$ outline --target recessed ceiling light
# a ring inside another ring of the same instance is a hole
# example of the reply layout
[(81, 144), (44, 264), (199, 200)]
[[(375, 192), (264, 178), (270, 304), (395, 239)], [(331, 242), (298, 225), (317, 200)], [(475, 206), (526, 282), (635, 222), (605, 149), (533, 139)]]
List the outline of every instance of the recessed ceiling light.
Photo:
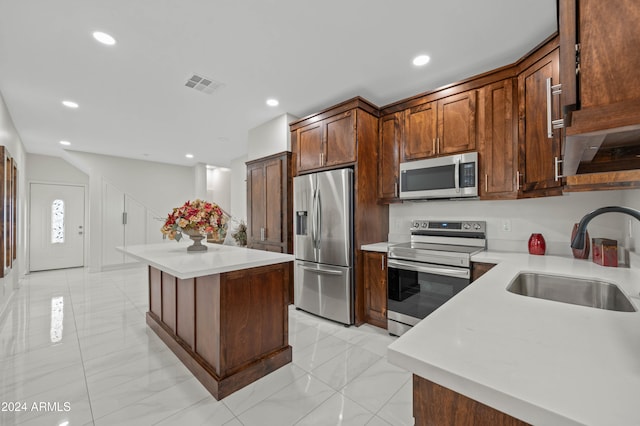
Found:
[(192, 154), (186, 154), (185, 157), (190, 159), (194, 158), (194, 155)]
[(421, 66), (425, 65), (430, 61), (430, 57), (426, 55), (418, 55), (420, 56), (416, 56), (413, 60), (413, 64), (416, 66)]
[(67, 100), (63, 100), (65, 101), (62, 101), (62, 104), (67, 107), (70, 108), (74, 109), (79, 107), (78, 103), (71, 101)]
[(113, 45), (117, 42), (116, 41), (112, 36), (106, 33), (98, 31), (97, 31), (93, 33), (93, 37), (98, 41), (103, 44), (108, 45)]
[(270, 106), (274, 107), (279, 105), (279, 101), (276, 99), (268, 99), (266, 102), (267, 105)]
[(68, 146), (72, 144), (70, 142), (65, 140), (61, 140), (60, 143), (61, 145)]

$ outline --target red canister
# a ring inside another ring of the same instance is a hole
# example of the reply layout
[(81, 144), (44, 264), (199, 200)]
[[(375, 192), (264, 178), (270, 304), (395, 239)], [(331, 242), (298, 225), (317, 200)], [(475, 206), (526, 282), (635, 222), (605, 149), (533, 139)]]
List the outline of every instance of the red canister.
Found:
[(592, 242), (593, 250), (593, 262), (603, 266), (618, 267), (618, 260), (617, 241), (615, 240), (603, 238), (593, 238)]
[(546, 243), (542, 234), (538, 233), (532, 233), (528, 241), (528, 250), (530, 254), (537, 255), (544, 255), (546, 251)]

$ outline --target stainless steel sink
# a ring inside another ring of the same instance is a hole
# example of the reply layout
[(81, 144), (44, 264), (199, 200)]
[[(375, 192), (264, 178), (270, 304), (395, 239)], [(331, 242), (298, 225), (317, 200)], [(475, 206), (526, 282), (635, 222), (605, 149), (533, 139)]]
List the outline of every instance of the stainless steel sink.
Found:
[(602, 309), (623, 312), (636, 312), (635, 307), (617, 285), (602, 281), (555, 275), (526, 272), (522, 272), (508, 285), (507, 290), (513, 293), (526, 296)]

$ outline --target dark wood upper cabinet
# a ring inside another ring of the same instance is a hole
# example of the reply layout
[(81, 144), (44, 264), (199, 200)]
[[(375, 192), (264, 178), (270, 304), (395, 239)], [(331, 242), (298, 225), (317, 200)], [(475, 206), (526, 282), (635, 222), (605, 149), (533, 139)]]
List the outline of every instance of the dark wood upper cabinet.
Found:
[(406, 161), (437, 156), (437, 102), (429, 102), (415, 107), (409, 108), (404, 112), (405, 116), (405, 137), (403, 142), (402, 161)]
[(400, 148), (402, 140), (403, 122), (403, 112), (398, 112), (384, 116), (380, 118), (380, 131), (379, 146), (380, 158), (378, 164), (378, 198), (392, 200), (399, 196), (399, 174)]
[(476, 100), (477, 94), (475, 90), (465, 92), (444, 98), (438, 101), (438, 134), (436, 147), (439, 155), (445, 155), (474, 150), (476, 147)]
[(560, 195), (563, 182), (559, 176), (558, 165), (561, 156), (560, 133), (557, 129), (550, 138), (550, 130), (548, 108), (557, 113), (559, 109), (559, 100), (557, 96), (551, 98), (552, 105), (548, 103), (547, 89), (548, 81), (552, 83), (559, 81), (559, 52), (556, 48), (523, 70), (518, 76), (519, 120), (519, 144), (518, 167), (516, 183), (521, 196)]
[(356, 161), (356, 134), (355, 130), (356, 122), (356, 115), (355, 111), (348, 111), (322, 121), (324, 133), (324, 143), (325, 147), (324, 154), (324, 167), (330, 167), (348, 163), (352, 163)]
[(300, 171), (316, 169), (322, 167), (323, 163), (324, 148), (323, 141), (323, 126), (321, 122), (317, 122), (306, 126), (297, 130), (298, 151), (297, 160), (298, 162), (297, 167)]
[(476, 90), (471, 90), (406, 109), (405, 114), (405, 123), (402, 161), (407, 161), (474, 150), (476, 146)]
[(330, 168), (345, 164), (353, 164), (356, 160), (356, 111), (347, 111), (307, 125), (296, 130), (296, 137), (298, 142), (297, 161), (297, 168), (298, 172), (310, 171), (323, 168)]
[(619, 0), (614, 4), (593, 0), (558, 0), (561, 65), (560, 72), (562, 87), (561, 97), (566, 133), (563, 150), (564, 156), (564, 172), (568, 175), (566, 190), (616, 189), (640, 186), (638, 179), (640, 175), (640, 79), (637, 74), (640, 67), (640, 7), (636, 0)]
[(518, 153), (517, 144), (517, 135), (514, 118), (517, 112), (516, 89), (517, 80), (512, 78), (487, 85), (480, 90), (479, 127), (479, 161), (480, 169), (478, 181), (480, 197), (484, 199), (512, 199), (517, 197), (516, 176), (517, 157)]

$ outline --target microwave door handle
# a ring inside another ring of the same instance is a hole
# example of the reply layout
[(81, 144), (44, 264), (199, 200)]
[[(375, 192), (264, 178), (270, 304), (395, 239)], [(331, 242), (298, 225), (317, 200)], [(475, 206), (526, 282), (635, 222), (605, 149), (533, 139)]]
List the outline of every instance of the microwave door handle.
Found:
[(460, 164), (460, 157), (458, 156), (455, 161), (454, 180), (455, 189), (456, 193), (460, 193), (460, 182), (459, 178)]
[(387, 266), (389, 268), (393, 267), (397, 269), (403, 269), (418, 272), (430, 273), (440, 275), (467, 278), (469, 277), (469, 270), (465, 269), (460, 270), (456, 269), (419, 265), (409, 262), (405, 262), (396, 260), (388, 259)]

